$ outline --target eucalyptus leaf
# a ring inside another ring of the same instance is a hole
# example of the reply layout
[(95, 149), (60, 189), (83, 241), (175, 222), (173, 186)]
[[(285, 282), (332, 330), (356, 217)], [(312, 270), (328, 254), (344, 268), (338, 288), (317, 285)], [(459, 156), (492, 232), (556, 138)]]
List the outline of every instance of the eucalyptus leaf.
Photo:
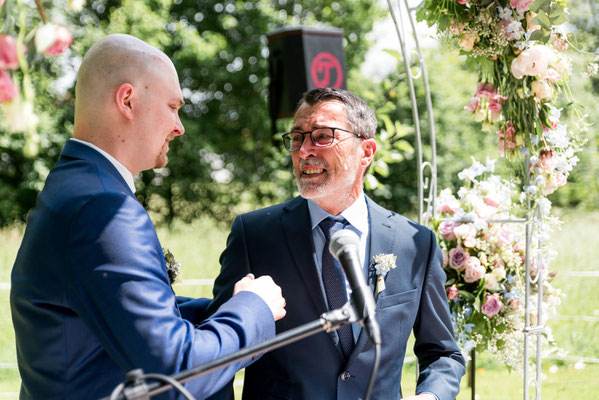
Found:
[(551, 3), (551, 0), (536, 0), (529, 5), (529, 9), (534, 12), (537, 13), (542, 9), (548, 9)]
[(540, 11), (535, 18), (536, 21), (545, 29), (550, 30), (551, 28), (551, 22), (548, 15), (543, 11)]

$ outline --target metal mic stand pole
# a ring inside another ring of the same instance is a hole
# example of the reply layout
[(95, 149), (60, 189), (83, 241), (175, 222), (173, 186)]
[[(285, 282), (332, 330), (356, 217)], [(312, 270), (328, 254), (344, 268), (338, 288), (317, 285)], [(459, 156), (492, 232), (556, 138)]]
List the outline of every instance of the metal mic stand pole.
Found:
[[(323, 314), (319, 319), (282, 333), (266, 341), (240, 350), (229, 355), (191, 369), (180, 372), (171, 376), (175, 381), (183, 383), (250, 357), (255, 356), (273, 350), (323, 331), (331, 332), (347, 324), (359, 321), (350, 301), (340, 308)], [(156, 382), (147, 385), (139, 376), (139, 372), (134, 379), (130, 380), (125, 384), (125, 390), (115, 398), (129, 400), (145, 400), (151, 396), (170, 389), (174, 386), (170, 383)], [(136, 390), (130, 390), (129, 384), (134, 385)], [(109, 400), (108, 396), (100, 400)]]

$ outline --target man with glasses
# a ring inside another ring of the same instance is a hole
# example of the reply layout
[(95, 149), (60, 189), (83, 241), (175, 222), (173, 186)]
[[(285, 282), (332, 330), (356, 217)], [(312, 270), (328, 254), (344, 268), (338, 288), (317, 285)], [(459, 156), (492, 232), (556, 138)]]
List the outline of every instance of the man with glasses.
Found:
[[(291, 131), (283, 136), (285, 148), (290, 151), (300, 196), (284, 203), (238, 216), (235, 220), (221, 262), (222, 268), (214, 288), (214, 300), (209, 309), (214, 311), (231, 296), (234, 282), (247, 273), (271, 275), (281, 287), (287, 300), (287, 317), (277, 322), (277, 333), (283, 332), (315, 320), (329, 310), (338, 308), (347, 301), (349, 288), (338, 263), (333, 262), (327, 247), (331, 231), (344, 228), (353, 230), (360, 237), (359, 256), (365, 275), (374, 293), (378, 276), (374, 258), (379, 255), (396, 255), (396, 266), (383, 276), (385, 285), (376, 289), (376, 317), (382, 333), (382, 358), (371, 399), (401, 399), (400, 380), (408, 337), (413, 329), (420, 371), (415, 399), (454, 399), (458, 392), (460, 379), (465, 371), (463, 358), (454, 340), (444, 287), (445, 277), (441, 264), (442, 256), (431, 231), (379, 206), (363, 194), (363, 178), (376, 152), (375, 134), (377, 123), (373, 112), (362, 100), (350, 92), (326, 88), (312, 90), (304, 95), (295, 114)], [(358, 323), (330, 333), (320, 333), (266, 354), (245, 371), (243, 400), (283, 399), (346, 400), (359, 399), (364, 395), (374, 358), (374, 348)], [(232, 398), (232, 393), (223, 391), (212, 398)]]

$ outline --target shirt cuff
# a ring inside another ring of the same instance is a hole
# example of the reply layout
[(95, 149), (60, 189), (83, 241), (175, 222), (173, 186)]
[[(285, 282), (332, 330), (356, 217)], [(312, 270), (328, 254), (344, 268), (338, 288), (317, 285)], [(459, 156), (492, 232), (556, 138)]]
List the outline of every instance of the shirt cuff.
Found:
[(433, 396), (436, 400), (439, 400), (439, 397), (435, 394), (431, 392), (423, 392), (419, 394), (429, 394)]

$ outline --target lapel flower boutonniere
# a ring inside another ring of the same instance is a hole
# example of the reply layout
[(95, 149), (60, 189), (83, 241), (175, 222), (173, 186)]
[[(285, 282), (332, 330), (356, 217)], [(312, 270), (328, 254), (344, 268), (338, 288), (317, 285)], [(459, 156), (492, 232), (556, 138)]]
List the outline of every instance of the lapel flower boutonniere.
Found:
[(375, 297), (386, 288), (385, 283), (385, 278), (388, 272), (392, 269), (396, 268), (396, 261), (397, 257), (393, 254), (380, 254), (374, 257), (374, 265), (376, 272), (377, 278), (376, 280)]
[(162, 248), (163, 250), (166, 266), (168, 277), (171, 285), (179, 281), (180, 277), (180, 271), (181, 263), (177, 262), (174, 256), (169, 249)]

